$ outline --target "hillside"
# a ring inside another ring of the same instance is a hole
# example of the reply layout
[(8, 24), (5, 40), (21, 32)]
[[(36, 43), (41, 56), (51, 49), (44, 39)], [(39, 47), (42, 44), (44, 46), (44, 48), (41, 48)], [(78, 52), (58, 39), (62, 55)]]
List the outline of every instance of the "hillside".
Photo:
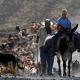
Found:
[(63, 0), (0, 0), (0, 29), (5, 29), (5, 27), (8, 28), (8, 27), (12, 28), (16, 26), (18, 24), (21, 26), (27, 26), (27, 27), (31, 25), (31, 22), (36, 21), (40, 22), (40, 21), (45, 19), (46, 18), (51, 18), (51, 19), (55, 17), (53, 16), (59, 16), (62, 8), (67, 8), (69, 12), (69, 16), (71, 17), (75, 17), (80, 15), (80, 0), (65, 0), (67, 1)]

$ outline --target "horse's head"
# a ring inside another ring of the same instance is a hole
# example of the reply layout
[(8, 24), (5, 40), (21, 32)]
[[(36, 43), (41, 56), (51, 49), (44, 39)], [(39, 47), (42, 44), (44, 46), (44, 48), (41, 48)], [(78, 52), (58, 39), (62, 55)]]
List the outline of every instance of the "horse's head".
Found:
[(77, 28), (78, 28), (78, 24), (72, 29), (66, 30), (68, 29), (63, 28), (63, 32), (62, 35), (67, 38), (67, 40), (71, 41), (73, 39), (73, 35)]
[(76, 30), (78, 26), (78, 23), (73, 29), (69, 30), (67, 30), (63, 28), (62, 32), (59, 38), (58, 45), (61, 47), (62, 44), (64, 48), (65, 47), (69, 49), (74, 49), (75, 48), (74, 43), (74, 36), (73, 35)]

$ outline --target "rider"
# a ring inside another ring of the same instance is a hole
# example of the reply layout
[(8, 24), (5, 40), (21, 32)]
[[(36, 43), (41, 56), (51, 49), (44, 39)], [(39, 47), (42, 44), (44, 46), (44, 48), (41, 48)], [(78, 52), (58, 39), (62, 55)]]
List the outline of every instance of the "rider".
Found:
[(71, 29), (71, 22), (68, 18), (67, 15), (67, 11), (68, 10), (64, 9), (62, 11), (62, 15), (59, 19), (58, 17), (57, 24), (57, 30), (59, 30), (63, 28), (64, 27), (66, 29)]
[[(67, 12), (68, 14), (67, 9), (63, 9), (62, 11), (62, 15), (59, 19), (58, 17), (57, 24), (57, 30), (60, 31), (64, 26), (64, 29), (69, 30), (71, 29), (71, 21), (68, 19), (67, 14)], [(75, 32), (74, 34), (73, 32), (74, 38), (75, 48), (78, 49), (79, 52), (80, 48), (80, 42), (78, 34)], [(56, 33), (59, 34), (59, 33), (60, 32)]]
[[(51, 52), (50, 52), (46, 54), (44, 51), (44, 46), (43, 48), (45, 39), (47, 36), (48, 35), (49, 35), (53, 34), (53, 30), (51, 28), (51, 21), (48, 19), (46, 19), (44, 23), (45, 23), (45, 25), (40, 27), (40, 29), (38, 31), (37, 43), (39, 40), (40, 44), (40, 52), (41, 66), (41, 75), (47, 74), (46, 73), (46, 66), (47, 68), (47, 73), (48, 75), (52, 75), (53, 59), (50, 55), (53, 53)], [(46, 64), (46, 62), (47, 62), (47, 63)]]

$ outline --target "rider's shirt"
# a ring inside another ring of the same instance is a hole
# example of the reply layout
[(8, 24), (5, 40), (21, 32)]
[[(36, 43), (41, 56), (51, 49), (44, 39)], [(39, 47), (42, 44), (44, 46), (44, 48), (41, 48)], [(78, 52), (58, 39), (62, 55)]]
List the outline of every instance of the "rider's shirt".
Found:
[(71, 22), (66, 16), (65, 18), (61, 17), (57, 20), (57, 25), (61, 25), (62, 26), (66, 29), (67, 28), (71, 28)]

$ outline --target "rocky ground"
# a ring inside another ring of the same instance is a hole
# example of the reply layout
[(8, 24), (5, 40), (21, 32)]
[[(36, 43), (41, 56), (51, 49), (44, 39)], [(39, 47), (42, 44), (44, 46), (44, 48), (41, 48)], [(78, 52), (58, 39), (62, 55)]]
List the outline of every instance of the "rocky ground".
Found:
[[(79, 63), (79, 67), (74, 70), (71, 71), (71, 75), (73, 75), (69, 78), (70, 77), (61, 77), (59, 76), (57, 70), (58, 72), (58, 68), (57, 64), (56, 60), (57, 61), (55, 56), (54, 66), (53, 71), (54, 75), (52, 76), (44, 75), (46, 76), (40, 76), (40, 74), (32, 74), (26, 71), (27, 70), (22, 71), (20, 70), (15, 74), (17, 75), (13, 75), (9, 73), (5, 74), (2, 74), (0, 78), (0, 80), (80, 80), (80, 65)], [(79, 54), (77, 51), (74, 53), (73, 54), (73, 60), (78, 60), (80, 63), (80, 54), (79, 56), (80, 52)], [(74, 57), (75, 57), (75, 58), (74, 59)], [(62, 63), (61, 62), (61, 64), (62, 64)]]
[(0, 80), (80, 80), (80, 77), (69, 77), (71, 78), (67, 77), (60, 77), (55, 74), (54, 76), (42, 76), (42, 77), (38, 75), (33, 75), (23, 74), (25, 75), (21, 74), (23, 75), (19, 74), (21, 75), (17, 74), (18, 75), (14, 76), (10, 74), (4, 74), (6, 75), (2, 75), (0, 78)]

